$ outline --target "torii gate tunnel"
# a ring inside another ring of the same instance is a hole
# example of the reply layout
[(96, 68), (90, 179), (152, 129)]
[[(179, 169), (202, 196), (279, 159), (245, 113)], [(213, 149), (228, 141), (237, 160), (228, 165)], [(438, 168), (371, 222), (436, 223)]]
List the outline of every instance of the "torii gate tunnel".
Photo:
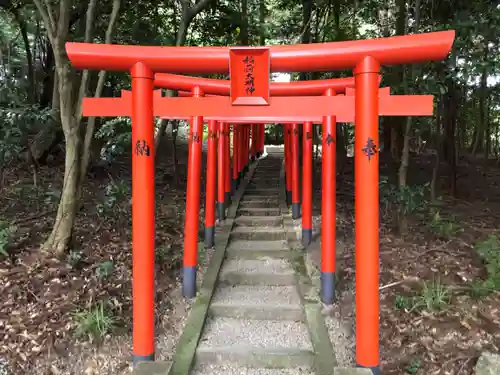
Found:
[[(312, 194), (312, 123), (319, 123), (323, 126), (322, 231), (321, 297), (324, 303), (332, 303), (334, 298), (335, 254), (335, 154), (336, 122), (355, 122), (355, 248), (356, 270), (356, 360), (359, 367), (370, 368), (374, 374), (380, 374), (379, 359), (379, 154), (378, 116), (428, 116), (433, 114), (433, 97), (426, 95), (402, 96), (390, 95), (388, 88), (380, 88), (380, 66), (443, 60), (450, 51), (455, 35), (454, 31), (438, 32), (367, 40), (299, 45), (263, 47), (158, 47), (66, 43), (66, 50), (74, 68), (116, 71), (130, 71), (132, 80), (132, 93), (122, 92), (121, 98), (85, 98), (83, 105), (83, 116), (132, 116), (132, 166), (133, 340), (134, 361), (154, 360), (154, 248), (155, 244), (154, 149), (154, 117), (190, 120), (188, 175), (185, 227), (183, 292), (186, 297), (195, 297), (196, 291), (197, 243), (203, 123), (208, 120), (209, 128), (207, 167), (206, 221), (206, 245), (212, 245), (216, 210), (221, 221), (233, 189), (245, 171), (251, 157), (258, 157), (264, 150), (264, 123), (282, 123), (285, 129), (285, 160), (287, 197), (291, 200), (293, 218), (301, 217), (299, 187), (299, 124), (303, 124), (302, 242), (307, 246), (311, 240)], [(270, 72), (332, 71), (337, 69), (353, 69), (354, 78), (288, 83), (269, 83)], [(230, 72), (230, 82), (180, 76), (164, 73), (211, 74)], [(180, 90), (179, 97), (162, 97), (159, 91), (155, 93), (154, 86)], [(230, 123), (233, 131), (232, 174), (230, 158)]]

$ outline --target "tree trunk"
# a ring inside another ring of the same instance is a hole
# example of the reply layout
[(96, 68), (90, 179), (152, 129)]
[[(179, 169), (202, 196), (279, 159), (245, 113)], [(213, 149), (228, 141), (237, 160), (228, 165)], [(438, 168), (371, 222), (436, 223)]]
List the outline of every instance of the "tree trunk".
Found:
[[(202, 0), (195, 3), (195, 5), (191, 6), (191, 2), (187, 0), (182, 0), (181, 2), (182, 12), (181, 21), (178, 28), (176, 36), (176, 46), (184, 46), (186, 42), (188, 29), (192, 21), (202, 10), (206, 8), (209, 3), (214, 0)], [(168, 119), (160, 119), (159, 121), (158, 128), (155, 134), (155, 145), (158, 145), (165, 134), (169, 121)], [(174, 167), (175, 179), (178, 179), (177, 171), (176, 142), (176, 137), (172, 137), (172, 142), (174, 161)], [(178, 125), (178, 121), (174, 120), (172, 123), (172, 129), (177, 131)], [(167, 91), (168, 96), (173, 97), (178, 94), (168, 90)], [(155, 152), (156, 154), (156, 147)]]
[[(87, 125), (84, 138), (82, 153), (79, 181), (80, 187), (83, 183), (90, 163), (91, 158), (97, 156), (92, 154), (92, 142), (93, 142), (96, 125), (96, 117), (89, 117), (87, 120)], [(113, 5), (105, 36), (105, 44), (111, 44), (112, 39), (121, 4), (121, 0), (113, 0)], [(103, 70), (99, 72), (97, 84), (94, 97), (97, 98), (101, 97), (106, 80), (106, 71)], [(101, 155), (97, 155), (98, 158)]]
[(71, 99), (72, 85), (70, 71), (71, 67), (67, 58), (63, 57), (60, 51), (54, 48), (56, 54), (61, 54), (56, 59), (57, 72), (58, 76), (60, 94), (60, 103), (61, 121), (66, 141), (65, 164), (65, 170), (62, 191), (55, 222), (51, 233), (49, 237), (43, 245), (43, 249), (57, 255), (61, 255), (66, 251), (70, 244), (73, 229), (78, 209), (78, 203), (80, 171), (80, 155), (81, 143), (80, 134), (76, 120), (74, 116), (74, 107)]
[[(307, 44), (311, 43), (311, 24), (313, 5), (313, 0), (302, 0), (302, 25), (301, 44)], [(309, 79), (311, 75), (306, 72), (301, 72), (299, 75), (299, 80), (303, 81)]]
[[(41, 249), (59, 256), (69, 247), (78, 209), (78, 203), (80, 191), (80, 177), (82, 144), (81, 123), (81, 103), (87, 89), (88, 75), (87, 70), (82, 73), (78, 99), (74, 100), (75, 87), (70, 63), (65, 51), (65, 44), (68, 38), (71, 9), (72, 2), (68, 0), (60, 0), (59, 11), (55, 14), (50, 6), (39, 0), (33, 0), (44, 22), (53, 49), (55, 62), (59, 97), (59, 109), (61, 124), (66, 142), (65, 163), (65, 168), (62, 191), (55, 222), (51, 233)], [(94, 21), (94, 12), (98, 0), (90, 0), (86, 14), (85, 42), (92, 41), (92, 28)]]
[(260, 0), (259, 5), (259, 45), (264, 46), (266, 42), (266, 34), (265, 23), (266, 15), (267, 11), (266, 0)]
[(249, 32), (248, 27), (249, 29), (248, 12), (248, 1), (246, 0), (241, 0), (241, 13), (240, 30), (239, 37), (240, 45), (244, 46), (248, 46), (250, 44), (249, 41)]
[(19, 26), (23, 41), (25, 49), (28, 68), (28, 79), (30, 88), (28, 91), (28, 100), (31, 104), (35, 103), (37, 94), (36, 95), (36, 90), (37, 86), (35, 82), (34, 74), (34, 70), (33, 57), (29, 40), (28, 36), (27, 27), (26, 21), (19, 11), (16, 7), (13, 11), (14, 16)]

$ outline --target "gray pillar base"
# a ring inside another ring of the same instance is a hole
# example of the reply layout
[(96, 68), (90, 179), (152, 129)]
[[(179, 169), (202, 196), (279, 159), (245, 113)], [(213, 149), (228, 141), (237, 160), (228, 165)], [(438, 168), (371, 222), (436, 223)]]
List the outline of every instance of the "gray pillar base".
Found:
[(225, 192), (225, 207), (228, 208), (231, 204), (231, 192)]
[(292, 199), (292, 192), (288, 190), (286, 190), (286, 202), (288, 206), (291, 205)]
[(218, 216), (219, 220), (221, 221), (225, 220), (225, 202), (218, 202), (217, 204), (217, 208)]
[(358, 364), (356, 367), (361, 368), (367, 368), (371, 370), (373, 374), (374, 375), (381, 375), (381, 371), (379, 366), (369, 367), (362, 366)]
[(214, 246), (215, 232), (215, 227), (211, 226), (213, 227), (206, 227), (204, 228), (205, 238), (205, 247), (207, 248), (211, 248)]
[(233, 195), (236, 191), (238, 187), (238, 179), (232, 179), (232, 183), (231, 185)]
[(183, 290), (183, 296), (186, 298), (192, 298), (196, 297), (196, 291), (197, 287), (196, 282), (196, 267), (188, 267), (184, 266), (183, 271), (183, 282), (182, 286)]
[(312, 241), (312, 229), (310, 229), (302, 228), (302, 244), (304, 247), (308, 247)]
[(320, 277), (321, 281), (321, 300), (324, 304), (329, 305), (333, 305), (335, 298), (335, 272), (322, 272)]
[(144, 356), (145, 355), (141, 355), (141, 356), (133, 354), (133, 364), (134, 368), (136, 366), (138, 362), (148, 362), (155, 361), (155, 355), (153, 352), (152, 354)]
[(293, 219), (297, 219), (301, 217), (301, 207), (300, 203), (292, 203), (292, 217)]

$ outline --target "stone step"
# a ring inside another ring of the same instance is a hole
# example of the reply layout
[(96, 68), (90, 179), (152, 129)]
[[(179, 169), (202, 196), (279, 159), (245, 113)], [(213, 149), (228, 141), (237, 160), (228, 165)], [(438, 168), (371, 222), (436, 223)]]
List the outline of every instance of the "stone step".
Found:
[(268, 195), (272, 194), (273, 195), (278, 196), (280, 188), (281, 187), (270, 187), (264, 184), (259, 185), (261, 186), (252, 186), (248, 185), (244, 192), (250, 193), (250, 195)]
[(205, 365), (203, 366), (198, 366), (193, 370), (192, 375), (315, 375), (310, 369), (303, 368), (285, 369), (260, 368), (242, 367), (231, 365)]
[(276, 227), (272, 226), (264, 227), (258, 227), (236, 226), (231, 232), (231, 239), (242, 240), (265, 240), (269, 241), (282, 240), (286, 240), (287, 235), (283, 227)]
[(171, 362), (163, 361), (147, 362), (139, 362), (133, 370), (132, 375), (165, 375), (169, 373), (171, 366)]
[(235, 258), (242, 259), (248, 259), (259, 260), (271, 258), (276, 259), (285, 259), (289, 258), (291, 254), (286, 241), (255, 241), (235, 240), (233, 239), (227, 248), (226, 253), (226, 257), (229, 259)]
[(279, 216), (239, 216), (235, 218), (234, 223), (237, 226), (241, 225), (248, 226), (281, 226), (282, 222), (282, 218)]
[(278, 202), (279, 200), (279, 195), (277, 191), (275, 194), (264, 194), (256, 195), (248, 193), (245, 193), (242, 199), (243, 202), (255, 200), (259, 200), (274, 201)]
[(237, 215), (240, 216), (279, 216), (281, 212), (279, 208), (263, 207), (265, 208), (239, 208), (238, 211)]
[(280, 205), (277, 199), (273, 200), (247, 200), (245, 199), (239, 202), (239, 209), (258, 208), (276, 208)]
[[(251, 182), (250, 180), (250, 185), (254, 185), (273, 186), (279, 186), (282, 179), (278, 178), (270, 178), (269, 175), (257, 176), (253, 175)], [(268, 172), (271, 173), (273, 172)]]
[(210, 310), (211, 315), (235, 318), (242, 318), (264, 320), (283, 320), (302, 321), (304, 318), (300, 298), (295, 286), (260, 286), (236, 285), (234, 286), (222, 286), (217, 289), (211, 303)]
[(235, 285), (237, 284), (250, 285), (294, 285), (296, 281), (293, 269), (287, 260), (283, 259), (274, 259), (269, 257), (261, 259), (227, 259), (224, 263), (220, 272), (219, 281)]
[(256, 320), (246, 320), (222, 317), (213, 317), (208, 319), (206, 324), (196, 352), (196, 364), (223, 363), (229, 363), (252, 367), (283, 368), (294, 368), (298, 366), (312, 367), (314, 355), (307, 327), (304, 323), (292, 321)]

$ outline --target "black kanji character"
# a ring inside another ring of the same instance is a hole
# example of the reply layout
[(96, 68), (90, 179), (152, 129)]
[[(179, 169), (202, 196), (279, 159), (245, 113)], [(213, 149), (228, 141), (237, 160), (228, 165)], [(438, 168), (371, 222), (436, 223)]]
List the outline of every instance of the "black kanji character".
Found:
[(362, 150), (363, 153), (367, 156), (368, 160), (369, 161), (370, 161), (372, 156), (373, 156), (378, 152), (377, 147), (372, 138), (368, 138), (367, 142), (365, 146)]
[(200, 142), (200, 138), (198, 134), (196, 133), (192, 133), (191, 140), (194, 142), (198, 143)]
[(329, 146), (333, 143), (334, 143), (334, 139), (330, 133), (328, 133), (326, 139), (326, 145)]
[(149, 157), (150, 155), (150, 147), (145, 140), (138, 140), (135, 147), (135, 154), (139, 156), (145, 156)]

